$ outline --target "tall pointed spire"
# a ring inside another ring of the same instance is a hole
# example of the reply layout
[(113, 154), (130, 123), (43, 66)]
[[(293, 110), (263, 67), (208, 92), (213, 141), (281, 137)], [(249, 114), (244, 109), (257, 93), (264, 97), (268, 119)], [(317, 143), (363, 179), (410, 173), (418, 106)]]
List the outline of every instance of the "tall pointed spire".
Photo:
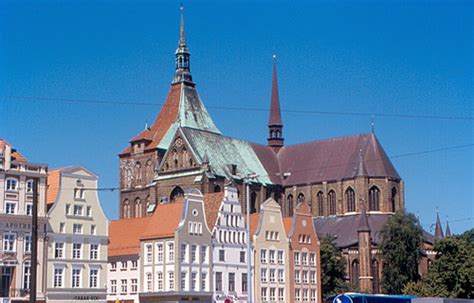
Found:
[(172, 84), (183, 83), (188, 84), (194, 87), (194, 85), (190, 71), (190, 53), (186, 42), (184, 22), (184, 7), (181, 3), (180, 10), (181, 15), (180, 24), (180, 35), (179, 39), (178, 46), (175, 52), (176, 62), (176, 69)]
[(437, 239), (438, 240), (444, 238), (442, 228), (439, 216), (439, 211), (437, 211), (437, 215), (435, 227), (435, 239)]
[(273, 76), (272, 81), (271, 104), (269, 118), (268, 126), (269, 130), (268, 145), (272, 147), (276, 153), (279, 151), (282, 146), (283, 148), (284, 140), (282, 130), (283, 126), (281, 116), (278, 88), (277, 76), (276, 65), (276, 56), (274, 53), (273, 58)]
[(452, 235), (450, 230), (448, 218), (446, 218), (446, 225), (445, 236), (448, 237)]

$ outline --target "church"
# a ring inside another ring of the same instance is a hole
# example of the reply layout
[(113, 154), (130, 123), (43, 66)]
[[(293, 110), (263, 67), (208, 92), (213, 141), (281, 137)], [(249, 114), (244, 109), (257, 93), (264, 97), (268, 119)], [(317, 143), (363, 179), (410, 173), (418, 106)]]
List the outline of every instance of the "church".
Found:
[(312, 141), (285, 146), (283, 121), (281, 116), (275, 56), (272, 79), (267, 144), (260, 144), (225, 136), (214, 123), (198, 93), (196, 83), (191, 74), (190, 53), (186, 40), (183, 13), (181, 19), (178, 47), (175, 52), (175, 72), (165, 101), (153, 124), (131, 139), (124, 150), (119, 153), (120, 189), (119, 213), (121, 218), (142, 217), (151, 215), (162, 205), (171, 203), (183, 195), (187, 188), (198, 188), (203, 194), (223, 191), (225, 183), (237, 188), (240, 202), (245, 204), (246, 188), (245, 184), (249, 182), (251, 213), (258, 212), (262, 203), (270, 196), (279, 204), (285, 217), (291, 217), (298, 203), (303, 202), (307, 203), (313, 215), (316, 229), (319, 235), (332, 234), (337, 236), (337, 245), (342, 248), (347, 262), (347, 278), (362, 290), (381, 291), (378, 283), (381, 272), (375, 250), (379, 231), (389, 216), (398, 210), (404, 209), (404, 184), (374, 132)]

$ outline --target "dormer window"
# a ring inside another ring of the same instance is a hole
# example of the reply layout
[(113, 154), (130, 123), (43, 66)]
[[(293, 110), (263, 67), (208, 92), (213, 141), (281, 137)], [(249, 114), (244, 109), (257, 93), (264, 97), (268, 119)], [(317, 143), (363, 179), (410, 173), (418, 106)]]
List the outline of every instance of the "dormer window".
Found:
[(18, 180), (15, 178), (7, 178), (6, 181), (6, 191), (18, 191)]

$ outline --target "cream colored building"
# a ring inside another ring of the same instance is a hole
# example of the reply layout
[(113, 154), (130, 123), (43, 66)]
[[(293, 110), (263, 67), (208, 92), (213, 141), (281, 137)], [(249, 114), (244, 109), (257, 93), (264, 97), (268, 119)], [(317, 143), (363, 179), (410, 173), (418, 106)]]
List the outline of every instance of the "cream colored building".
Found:
[(252, 214), (250, 222), (254, 249), (254, 262), (255, 266), (254, 275), (254, 294), (255, 302), (280, 302), (278, 303), (290, 302), (289, 275), (289, 241), (285, 229), (282, 217), (281, 209), (276, 201), (271, 198), (265, 201), (261, 206), (259, 214)]
[(141, 237), (141, 256), (140, 263), (142, 276), (139, 296), (140, 302), (178, 302), (187, 301), (211, 303), (213, 286), (212, 275), (212, 246), (211, 233), (206, 222), (206, 215), (204, 205), (204, 197), (198, 189), (189, 189), (184, 192), (184, 197), (179, 197), (172, 203), (159, 205), (152, 216), (145, 232)]
[(49, 222), (46, 285), (47, 302), (81, 302), (85, 301), (106, 302), (107, 265), (108, 223), (99, 201), (97, 192), (98, 178), (95, 174), (80, 166), (73, 166), (51, 171), (48, 178), (48, 185), (47, 198)]
[(0, 258), (0, 302), (4, 299), (19, 302), (28, 300), (31, 283), (31, 233), (33, 198), (33, 184), (36, 179), (38, 186), (38, 242), (37, 251), (38, 255), (37, 278), (37, 302), (45, 302), (43, 277), (44, 276), (45, 260), (44, 252), (45, 248), (44, 243), (45, 236), (44, 232), (47, 220), (46, 215), (46, 187), (47, 165), (30, 163), (5, 140), (0, 139)]

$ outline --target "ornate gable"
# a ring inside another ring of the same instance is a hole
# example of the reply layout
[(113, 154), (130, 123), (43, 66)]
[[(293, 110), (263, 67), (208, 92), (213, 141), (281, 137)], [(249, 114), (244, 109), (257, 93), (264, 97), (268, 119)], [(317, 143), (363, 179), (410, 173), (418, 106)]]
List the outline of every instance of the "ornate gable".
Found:
[(166, 173), (175, 172), (186, 170), (192, 170), (200, 167), (198, 160), (191, 147), (185, 138), (180, 130), (178, 130), (169, 147), (160, 165), (159, 169), (158, 174), (162, 173)]

